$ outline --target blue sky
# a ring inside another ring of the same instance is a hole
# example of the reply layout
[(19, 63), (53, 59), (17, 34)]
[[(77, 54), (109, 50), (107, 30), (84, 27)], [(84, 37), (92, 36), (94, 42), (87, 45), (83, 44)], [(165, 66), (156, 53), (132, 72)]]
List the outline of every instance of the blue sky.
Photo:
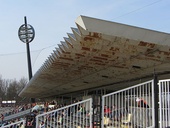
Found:
[(83, 15), (110, 21), (126, 24), (159, 31), (170, 33), (170, 0), (106, 0), (98, 0), (94, 1), (90, 0), (0, 0), (0, 65), (0, 75), (5, 79), (16, 79), (18, 80), (23, 77), (29, 78), (28, 77), (27, 59), (26, 52), (26, 45), (19, 40), (18, 35), (18, 30), (20, 26), (24, 23), (24, 16), (28, 17), (27, 18), (27, 22), (33, 26), (35, 30), (35, 39), (30, 44), (31, 55), (32, 63), (32, 67), (33, 75), (41, 66), (59, 43), (64, 40), (63, 37), (67, 37), (67, 33), (70, 33), (71, 31), (70, 27), (76, 27), (75, 22), (76, 18), (80, 15)]

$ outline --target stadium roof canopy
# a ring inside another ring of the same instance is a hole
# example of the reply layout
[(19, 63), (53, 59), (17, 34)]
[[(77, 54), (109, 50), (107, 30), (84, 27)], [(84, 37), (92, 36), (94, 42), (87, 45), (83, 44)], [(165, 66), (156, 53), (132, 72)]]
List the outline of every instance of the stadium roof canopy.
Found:
[(79, 16), (76, 20), (77, 28), (71, 28), (73, 33), (68, 33), (68, 37), (64, 38), (64, 39), (53, 52), (44, 63), (41, 67), (35, 74), (24, 89), (21, 91), (20, 96), (36, 98), (48, 97), (56, 95), (66, 94), (72, 92), (99, 87), (110, 84), (115, 83), (120, 81), (143, 77), (148, 75), (152, 75), (155, 70), (157, 73), (170, 71), (170, 34), (136, 27), (103, 20), (88, 17), (84, 16)]

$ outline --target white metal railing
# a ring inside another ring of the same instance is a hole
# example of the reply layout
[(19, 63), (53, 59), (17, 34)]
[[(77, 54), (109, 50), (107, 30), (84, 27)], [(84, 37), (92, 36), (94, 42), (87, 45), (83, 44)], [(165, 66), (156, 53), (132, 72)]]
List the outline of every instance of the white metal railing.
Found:
[(5, 116), (4, 121), (6, 121), (18, 118), (19, 117), (23, 117), (25, 115), (30, 113), (31, 111), (31, 109), (26, 109), (28, 110), (22, 111), (14, 114), (8, 115), (10, 116)]
[(61, 128), (65, 128), (82, 127), (80, 128), (87, 127), (92, 128), (92, 109), (92, 99), (90, 98), (91, 99), (84, 100), (80, 102), (75, 103), (61, 108), (55, 110), (42, 114), (36, 116), (36, 128), (42, 127), (42, 126), (46, 127)]
[[(102, 120), (102, 125), (101, 123), (102, 128), (107, 126), (121, 128), (141, 127), (145, 128), (154, 127), (155, 122), (154, 97), (154, 79), (137, 85), (120, 90), (106, 95), (102, 96), (102, 117), (100, 117)], [(84, 100), (55, 110), (45, 113), (36, 116), (36, 128), (47, 127), (52, 128), (50, 127), (57, 128), (92, 128), (93, 126), (93, 114), (92, 102), (94, 102), (91, 97), (90, 99)], [(159, 128), (165, 128), (170, 126), (170, 79), (165, 80), (160, 80), (159, 83)], [(0, 127), (1, 128), (13, 127), (21, 125), (25, 126), (25, 120), (3, 126)]]
[(105, 95), (102, 98), (102, 128), (105, 127), (109, 126), (122, 128), (127, 127), (142, 127), (144, 128), (149, 127), (153, 127), (154, 125), (154, 119), (153, 117), (155, 116), (154, 109), (154, 81), (153, 80), (143, 83), (115, 92)]
[(160, 80), (159, 83), (159, 104), (160, 110), (159, 108), (160, 113), (158, 114), (160, 114), (159, 125), (160, 123), (160, 128), (164, 128), (169, 126), (170, 128), (170, 79), (166, 79), (168, 80)]
[(26, 121), (25, 120), (21, 120), (21, 121), (16, 122), (8, 124), (8, 125), (1, 126), (0, 128), (25, 128), (25, 125)]

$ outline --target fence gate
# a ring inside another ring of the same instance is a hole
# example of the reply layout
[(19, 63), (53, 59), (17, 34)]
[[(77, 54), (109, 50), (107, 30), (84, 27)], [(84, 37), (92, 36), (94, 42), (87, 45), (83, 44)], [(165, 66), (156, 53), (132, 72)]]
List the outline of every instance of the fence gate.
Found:
[(161, 115), (159, 116), (160, 118), (159, 124), (160, 122), (160, 128), (166, 128), (166, 127), (168, 128), (168, 125), (170, 128), (170, 79), (166, 79), (168, 80), (160, 80), (159, 83), (159, 100), (160, 112), (159, 114)]
[(154, 121), (154, 115), (155, 117), (154, 108), (154, 81), (152, 80), (147, 82), (130, 87), (116, 92), (105, 95), (102, 98), (102, 106), (105, 106), (102, 110), (102, 128), (105, 127), (109, 127), (107, 126), (118, 128), (131, 128), (140, 127), (144, 128), (149, 127), (154, 127), (155, 122)]

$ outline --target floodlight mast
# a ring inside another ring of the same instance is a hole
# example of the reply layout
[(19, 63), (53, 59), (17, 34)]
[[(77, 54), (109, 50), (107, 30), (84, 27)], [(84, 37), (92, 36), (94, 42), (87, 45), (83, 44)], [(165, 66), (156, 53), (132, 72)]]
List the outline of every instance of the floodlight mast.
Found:
[[(32, 76), (32, 68), (31, 63), (30, 50), (29, 43), (33, 40), (35, 36), (35, 32), (33, 27), (31, 25), (27, 24), (27, 20), (25, 15), (24, 20), (24, 24), (20, 26), (19, 30), (18, 31), (18, 35), (20, 40), (24, 43), (26, 43), (27, 54), (28, 68), (29, 80), (31, 80)], [(33, 98), (31, 98), (31, 102), (34, 103), (35, 103), (35, 99)]]
[(28, 31), (27, 24), (27, 20), (25, 16), (24, 18), (25, 24), (25, 28), (26, 34), (25, 32), (26, 36), (26, 42), (27, 56), (28, 66), (29, 80), (32, 78), (32, 68), (31, 63), (30, 50), (28, 36)]

